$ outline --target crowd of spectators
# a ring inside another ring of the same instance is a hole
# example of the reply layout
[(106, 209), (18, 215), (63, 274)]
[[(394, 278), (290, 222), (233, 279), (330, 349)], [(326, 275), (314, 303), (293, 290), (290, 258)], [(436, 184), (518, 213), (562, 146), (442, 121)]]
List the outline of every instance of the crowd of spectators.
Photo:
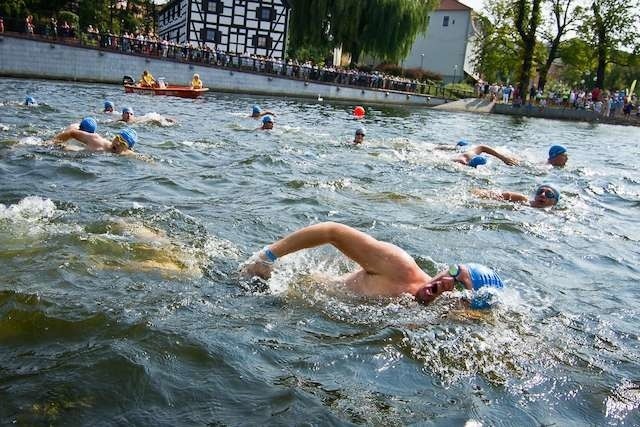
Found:
[(635, 116), (640, 118), (640, 111), (637, 97), (634, 93), (629, 96), (626, 90), (601, 90), (598, 86), (592, 89), (576, 88), (562, 91), (558, 90), (545, 92), (532, 85), (528, 91), (528, 102), (523, 102), (523, 98), (519, 93), (517, 86), (494, 83), (492, 84), (480, 81), (475, 86), (476, 96), (494, 102), (509, 104), (515, 106), (536, 107), (542, 109), (547, 107), (564, 108), (571, 108), (589, 111), (610, 118), (623, 117), (629, 119), (635, 112)]
[(383, 90), (399, 91), (444, 97), (454, 97), (452, 93), (440, 85), (427, 84), (414, 79), (389, 74), (379, 71), (370, 71), (317, 64), (310, 61), (301, 61), (293, 58), (285, 59), (258, 56), (245, 53), (232, 53), (226, 52), (217, 47), (213, 48), (206, 44), (199, 46), (191, 42), (179, 43), (163, 39), (153, 32), (145, 33), (141, 32), (114, 34), (91, 25), (83, 32), (78, 31), (66, 21), (60, 22), (54, 17), (42, 22), (37, 29), (30, 14), (25, 20), (24, 31), (31, 36), (37, 34), (71, 43), (79, 43), (103, 49), (110, 49), (124, 53), (157, 57), (192, 63), (198, 63), (218, 67), (224, 67), (275, 75), (308, 81), (318, 81), (344, 86), (355, 86)]

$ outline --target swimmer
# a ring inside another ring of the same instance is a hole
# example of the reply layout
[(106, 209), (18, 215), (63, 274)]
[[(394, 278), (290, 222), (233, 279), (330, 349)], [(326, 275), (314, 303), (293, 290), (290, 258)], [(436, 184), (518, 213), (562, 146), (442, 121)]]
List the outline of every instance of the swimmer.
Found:
[(69, 139), (74, 139), (85, 145), (87, 151), (96, 152), (109, 152), (121, 155), (131, 155), (135, 154), (132, 149), (137, 142), (137, 135), (134, 130), (127, 128), (122, 130), (110, 141), (96, 133), (90, 133), (77, 128), (72, 125), (64, 131), (54, 137), (54, 142), (64, 145)]
[(353, 139), (353, 144), (358, 145), (363, 143), (364, 142), (365, 132), (366, 134), (364, 127), (358, 127), (355, 132), (354, 141)]
[(258, 105), (254, 105), (252, 108), (252, 113), (249, 117), (255, 118), (259, 118), (266, 115), (276, 116), (275, 114), (269, 111), (264, 111), (264, 113)]
[(153, 87), (157, 84), (157, 83), (154, 77), (147, 71), (149, 70), (144, 70), (142, 74), (141, 78), (139, 82), (140, 86)]
[(24, 105), (27, 106), (37, 106), (37, 103), (33, 97), (29, 96), (28, 95), (25, 99)]
[(499, 200), (503, 200), (518, 203), (527, 204), (532, 207), (537, 208), (547, 208), (555, 206), (559, 202), (560, 194), (558, 190), (547, 184), (543, 184), (536, 189), (534, 198), (531, 200), (524, 194), (513, 192), (504, 192), (488, 190), (476, 189), (472, 191), (474, 195), (484, 198)]
[(564, 146), (560, 145), (553, 145), (549, 150), (549, 154), (547, 163), (555, 167), (564, 167), (568, 159), (567, 150)]
[(480, 155), (484, 153), (497, 157), (506, 164), (511, 166), (519, 164), (517, 159), (503, 154), (489, 146), (485, 145), (477, 145), (470, 147), (468, 142), (460, 140), (456, 145), (457, 148), (462, 148), (466, 151), (452, 160), (454, 161), (475, 168), (478, 166), (483, 165), (487, 163), (487, 158)]
[(128, 107), (124, 107), (123, 106), (121, 119), (118, 121), (122, 121), (126, 123), (132, 123), (136, 121), (136, 119), (134, 116), (134, 112), (132, 108)]
[(203, 83), (201, 79), (200, 78), (199, 74), (195, 73), (193, 76), (191, 83), (191, 88), (194, 89), (202, 89), (203, 87)]
[[(254, 277), (269, 278), (276, 260), (299, 250), (330, 244), (359, 265), (359, 269), (342, 278), (350, 290), (360, 295), (375, 296), (396, 297), (402, 294), (411, 294), (419, 303), (428, 304), (444, 293), (456, 289), (474, 291), (484, 287), (502, 288), (503, 284), (501, 279), (493, 270), (478, 264), (456, 264), (432, 277), (421, 269), (410, 255), (402, 249), (390, 243), (379, 241), (371, 236), (345, 225), (333, 222), (326, 222), (302, 228), (266, 247), (246, 262), (241, 271), (243, 277)], [(488, 304), (474, 304), (475, 297), (471, 304), (471, 308), (486, 308)]]
[(110, 114), (114, 112), (114, 104), (110, 101), (105, 101), (104, 104), (104, 113), (108, 113)]
[(257, 129), (262, 130), (269, 130), (273, 129), (274, 123), (274, 121), (272, 117), (268, 115), (267, 115), (263, 117), (262, 122), (262, 126)]

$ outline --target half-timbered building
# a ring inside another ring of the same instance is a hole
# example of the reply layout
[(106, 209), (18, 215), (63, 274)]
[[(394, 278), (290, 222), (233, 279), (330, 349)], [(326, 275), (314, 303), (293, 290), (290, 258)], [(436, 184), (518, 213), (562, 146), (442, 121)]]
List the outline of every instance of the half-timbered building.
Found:
[(256, 55), (284, 59), (290, 6), (287, 0), (172, 0), (163, 6), (158, 16), (158, 34), (161, 38), (179, 43), (191, 43), (195, 46), (203, 47), (206, 45), (213, 49), (217, 48), (228, 53)]

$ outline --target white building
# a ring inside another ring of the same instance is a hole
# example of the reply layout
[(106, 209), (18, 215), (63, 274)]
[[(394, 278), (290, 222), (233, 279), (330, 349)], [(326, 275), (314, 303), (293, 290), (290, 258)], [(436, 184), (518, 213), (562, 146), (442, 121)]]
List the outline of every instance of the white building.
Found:
[(180, 43), (190, 42), (195, 46), (217, 48), (229, 53), (256, 55), (275, 58), (284, 58), (290, 5), (287, 0), (172, 0), (163, 6), (158, 15), (158, 34), (161, 38)]
[(476, 17), (475, 12), (469, 7), (456, 0), (441, 0), (439, 7), (430, 14), (428, 28), (426, 32), (418, 36), (409, 54), (402, 63), (404, 68), (420, 68), (441, 74), (445, 82), (460, 82), (465, 78), (465, 74), (478, 78), (473, 69), (473, 57), (474, 45), (478, 32), (475, 21)]

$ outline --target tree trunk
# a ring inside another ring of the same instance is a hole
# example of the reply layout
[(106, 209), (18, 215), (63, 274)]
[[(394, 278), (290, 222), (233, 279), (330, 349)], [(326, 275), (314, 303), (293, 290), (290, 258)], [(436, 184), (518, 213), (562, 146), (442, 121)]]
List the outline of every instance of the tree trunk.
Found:
[(529, 91), (530, 74), (533, 61), (534, 50), (536, 41), (536, 33), (540, 17), (540, 8), (541, 0), (533, 0), (531, 6), (530, 14), (527, 9), (527, 0), (518, 0), (517, 5), (517, 12), (515, 24), (517, 30), (522, 40), (522, 64), (519, 74), (519, 91), (524, 102)]
[(538, 89), (543, 90), (546, 84), (548, 72), (553, 62), (556, 59), (559, 48), (560, 40), (559, 36), (553, 40), (546, 62), (540, 70), (540, 77), (538, 85)]

